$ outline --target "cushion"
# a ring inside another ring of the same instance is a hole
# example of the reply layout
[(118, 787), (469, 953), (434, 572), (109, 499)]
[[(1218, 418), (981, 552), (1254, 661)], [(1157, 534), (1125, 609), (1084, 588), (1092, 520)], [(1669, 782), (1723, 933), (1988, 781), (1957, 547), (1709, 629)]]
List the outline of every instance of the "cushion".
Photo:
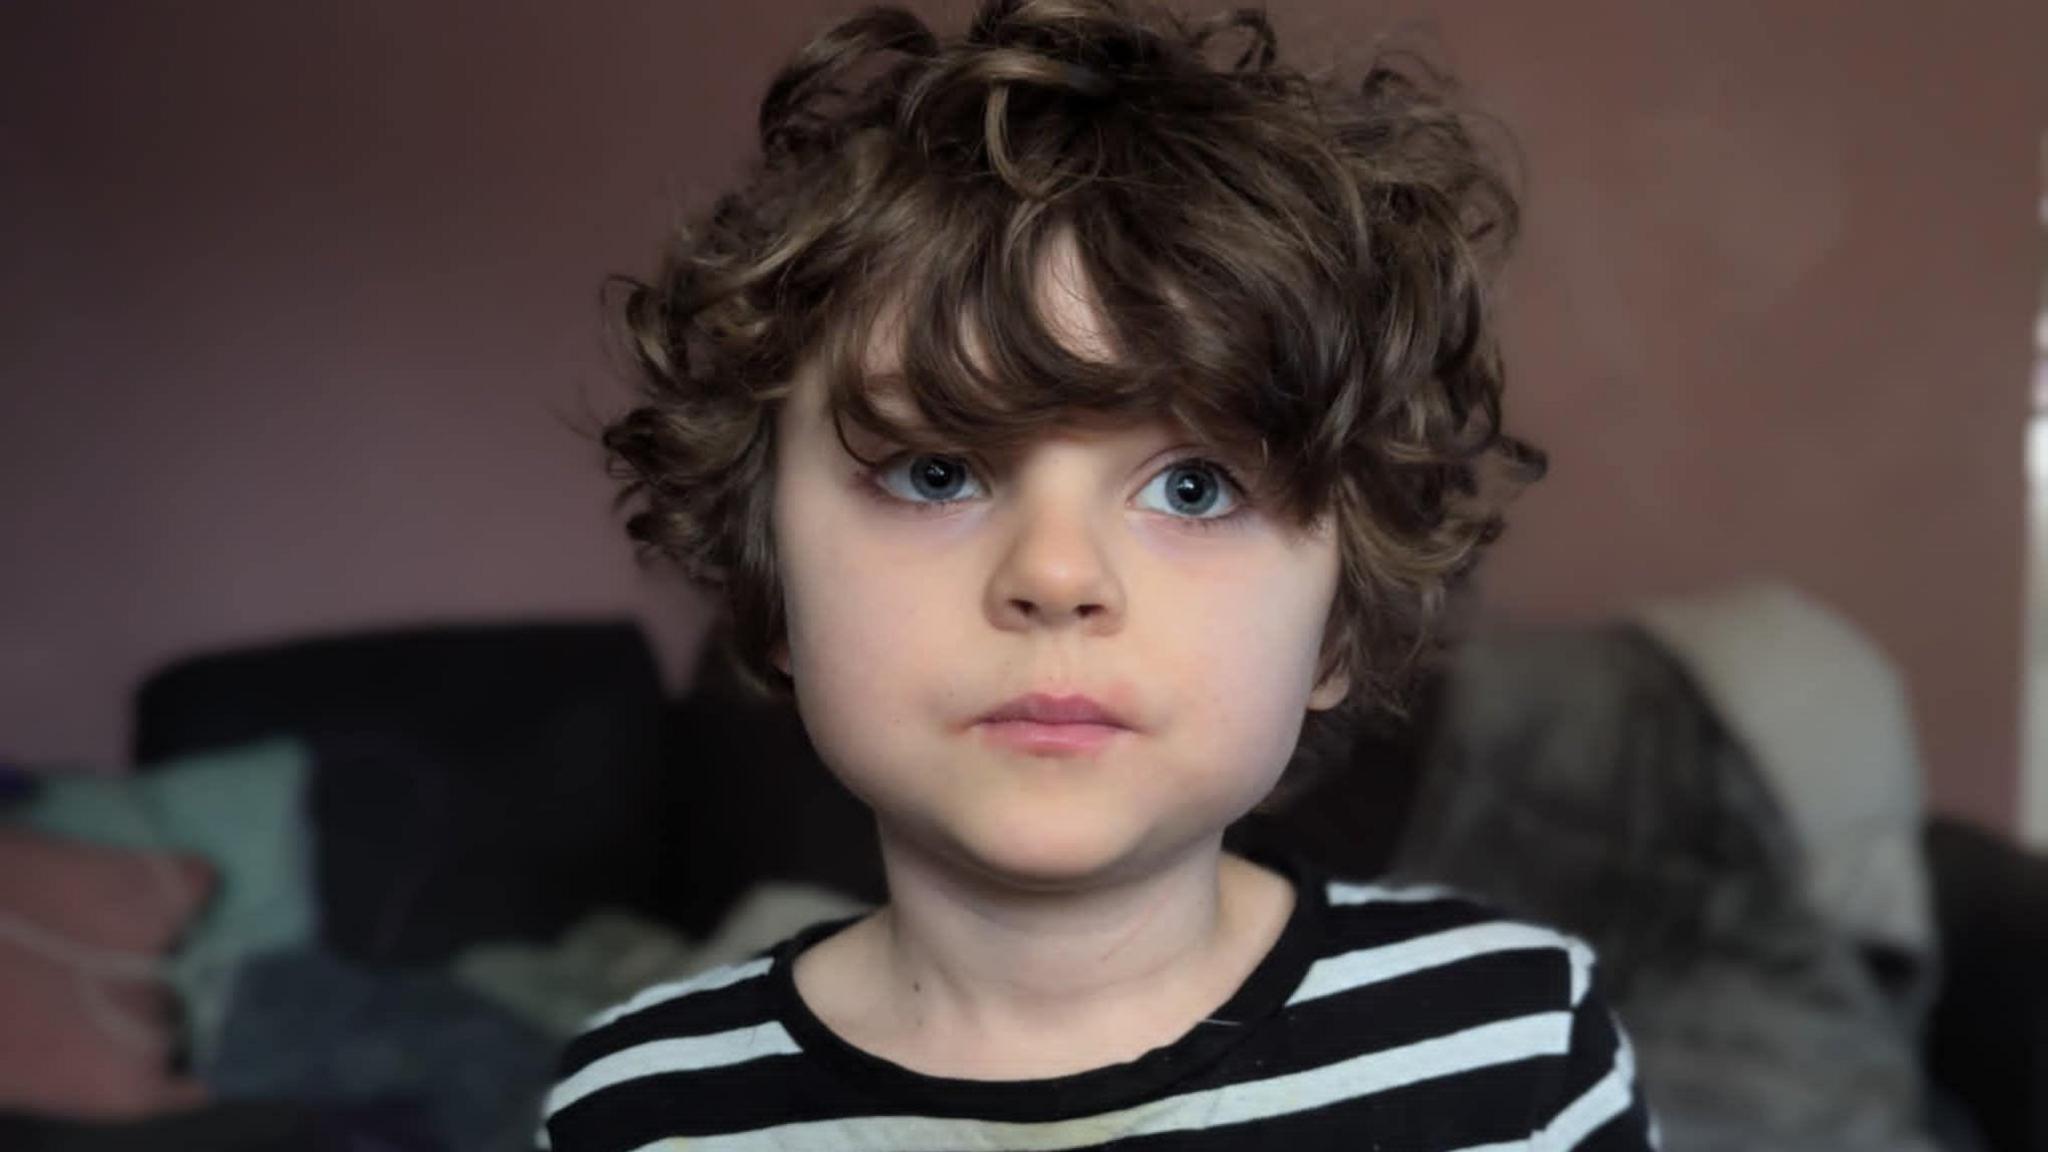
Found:
[(1641, 623), (1684, 663), (1721, 717), (1748, 746), (1794, 826), (1806, 864), (1805, 891), (1817, 910), (1858, 938), (1920, 958), (1931, 971), (1935, 940), (1922, 842), (1924, 785), (1904, 673), (1865, 631), (1834, 609), (1785, 584), (1758, 583), (1682, 598), (1650, 602), (1637, 609)]
[(307, 751), (294, 739), (281, 737), (216, 751), (183, 756), (138, 775), (65, 774), (49, 776), (33, 799), (9, 813), (9, 818), (51, 834), (137, 850), (177, 850), (205, 858), (219, 876), (219, 891), (186, 938), (178, 954), (175, 978), (191, 1022), (191, 1044), (203, 1053), (217, 1030), (233, 965), (245, 956), (304, 945), (316, 936), (304, 801), (310, 769)]
[(141, 1115), (198, 1103), (205, 1095), (197, 1082), (169, 1074), (169, 1057), (174, 1045), (174, 1004), (162, 984), (145, 978), (123, 979), (83, 974), (76, 964), (129, 958), (127, 966), (144, 968), (173, 945), (210, 895), (213, 874), (205, 861), (191, 854), (138, 852), (77, 842), (17, 827), (0, 826), (0, 1021), (0, 1109), (107, 1118)]
[(351, 632), (194, 655), (153, 673), (136, 693), (135, 754), (146, 775), (167, 758), (285, 731), (304, 739), (315, 765), (310, 799), (322, 944), (347, 958), (379, 964), (437, 964), (473, 941), (552, 938), (593, 906), (635, 902), (636, 893), (651, 886), (659, 816), (661, 685), (653, 655), (637, 625), (623, 621), (561, 621), (511, 624), (452, 624)]

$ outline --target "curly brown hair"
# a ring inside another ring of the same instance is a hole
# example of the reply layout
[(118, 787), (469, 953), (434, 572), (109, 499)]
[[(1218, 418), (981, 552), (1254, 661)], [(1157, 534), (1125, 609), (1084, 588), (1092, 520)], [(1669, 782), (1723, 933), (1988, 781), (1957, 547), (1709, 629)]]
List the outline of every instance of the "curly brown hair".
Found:
[[(602, 433), (634, 539), (724, 598), (726, 647), (745, 685), (774, 696), (790, 687), (769, 656), (785, 629), (770, 523), (774, 420), (800, 365), (821, 365), (832, 413), (902, 443), (912, 436), (874, 406), (862, 354), (881, 323), (900, 323), (900, 365), (885, 378), (913, 402), (923, 436), (998, 450), (1075, 419), (1167, 418), (1222, 454), (1259, 461), (1255, 499), (1300, 526), (1334, 513), (1343, 569), (1320, 668), (1350, 677), (1349, 714), (1402, 715), (1418, 669), (1442, 644), (1448, 596), (1501, 529), (1506, 499), (1545, 469), (1542, 453), (1501, 429), (1501, 366), (1486, 286), (1517, 229), (1518, 201), (1440, 75), (1412, 55), (1381, 55), (1352, 86), (1276, 64), (1276, 37), (1263, 13), (1247, 9), (1199, 22), (1117, 0), (987, 0), (961, 37), (944, 40), (903, 9), (873, 7), (822, 33), (776, 75), (759, 107), (760, 154), (743, 183), (679, 229), (652, 281), (617, 280), (641, 380), (641, 401)], [(1032, 303), (1049, 244), (1072, 237), (1115, 355), (1085, 359), (1068, 350)], [(1227, 67), (1209, 59), (1223, 33), (1245, 38)]]

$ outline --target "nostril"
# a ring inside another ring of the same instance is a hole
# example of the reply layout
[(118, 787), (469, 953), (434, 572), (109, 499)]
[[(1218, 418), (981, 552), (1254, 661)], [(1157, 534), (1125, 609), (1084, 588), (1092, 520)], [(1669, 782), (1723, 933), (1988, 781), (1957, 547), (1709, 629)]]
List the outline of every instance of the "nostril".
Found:
[(1013, 614), (1023, 619), (1036, 621), (1042, 618), (1052, 618), (1067, 616), (1082, 620), (1090, 620), (1107, 612), (1108, 605), (1095, 601), (1073, 604), (1070, 608), (1050, 607), (1030, 599), (1012, 597), (1006, 601)]

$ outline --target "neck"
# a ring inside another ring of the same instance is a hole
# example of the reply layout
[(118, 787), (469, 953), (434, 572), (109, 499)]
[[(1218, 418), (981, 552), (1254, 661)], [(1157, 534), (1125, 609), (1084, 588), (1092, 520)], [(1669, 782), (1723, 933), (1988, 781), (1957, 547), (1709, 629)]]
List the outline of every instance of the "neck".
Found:
[(1143, 874), (1053, 892), (1020, 890), (967, 874), (884, 833), (881, 848), (892, 899), (876, 919), (874, 962), (887, 991), (875, 1008), (906, 1049), (926, 1052), (937, 1065), (1052, 1074), (1134, 1056), (1176, 1038), (1228, 999), (1277, 938), (1292, 902), (1286, 882), (1220, 850), (1220, 835)]

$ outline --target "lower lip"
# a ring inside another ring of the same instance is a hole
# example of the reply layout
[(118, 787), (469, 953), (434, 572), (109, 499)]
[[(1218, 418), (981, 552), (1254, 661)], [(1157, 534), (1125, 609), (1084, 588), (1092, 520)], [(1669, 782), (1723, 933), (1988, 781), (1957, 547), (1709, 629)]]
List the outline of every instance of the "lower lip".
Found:
[(982, 722), (978, 726), (990, 742), (1022, 752), (1044, 755), (1074, 754), (1097, 750), (1128, 730), (1114, 725), (1083, 723), (1045, 723), (1025, 721)]

